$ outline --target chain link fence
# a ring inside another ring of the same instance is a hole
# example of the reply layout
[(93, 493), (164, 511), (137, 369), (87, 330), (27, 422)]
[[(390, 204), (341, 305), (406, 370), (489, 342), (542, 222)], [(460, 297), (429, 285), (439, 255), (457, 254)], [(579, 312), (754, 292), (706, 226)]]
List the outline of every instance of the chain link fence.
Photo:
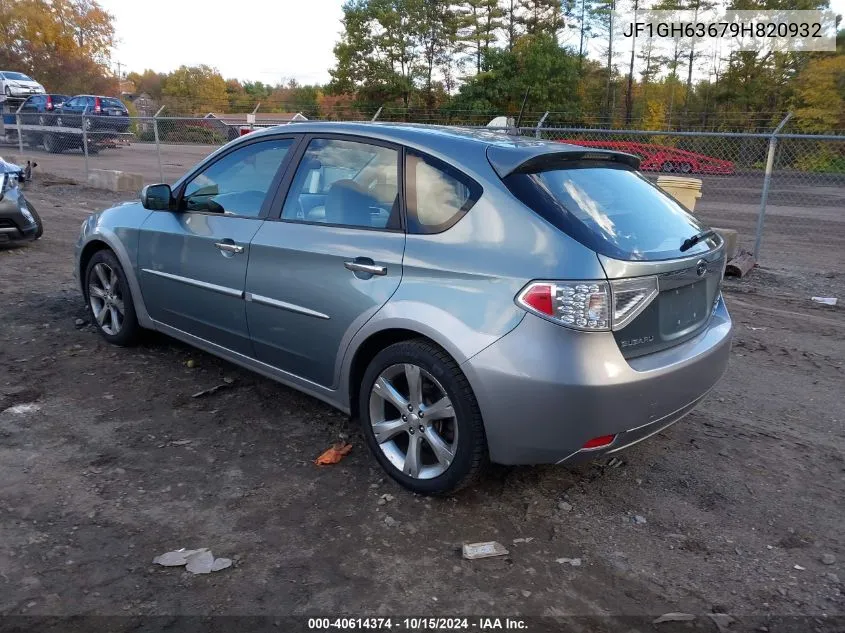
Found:
[[(694, 211), (707, 225), (738, 231), (739, 248), (753, 254), (759, 263), (764, 243), (766, 264), (785, 264), (812, 267), (812, 261), (795, 261), (789, 245), (796, 239), (817, 240), (823, 247), (826, 235), (840, 231), (845, 221), (845, 136), (783, 133), (783, 126), (766, 133), (623, 130), (582, 127), (548, 127), (551, 116), (533, 115), (523, 118), (520, 135), (625, 152), (640, 156), (642, 173), (654, 182), (661, 176), (681, 176), (701, 180), (701, 194)], [(198, 118), (71, 115), (65, 114), (17, 114), (14, 125), (5, 124), (5, 142), (21, 155), (6, 157), (38, 161), (40, 170), (85, 182), (92, 169), (110, 169), (140, 174), (146, 182), (173, 182), (217, 147), (256, 129), (305, 120), (300, 114), (241, 114)], [(399, 119), (397, 111), (381, 110), (365, 120), (378, 117), (380, 121)], [(448, 122), (468, 126), (482, 122), (456, 116)]]

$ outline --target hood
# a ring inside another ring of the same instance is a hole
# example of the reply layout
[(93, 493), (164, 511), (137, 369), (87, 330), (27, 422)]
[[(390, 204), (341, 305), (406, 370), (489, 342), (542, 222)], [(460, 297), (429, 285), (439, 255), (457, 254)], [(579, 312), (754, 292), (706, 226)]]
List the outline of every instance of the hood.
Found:
[(0, 173), (13, 174), (19, 174), (23, 173), (23, 168), (15, 164), (7, 162), (0, 156)]

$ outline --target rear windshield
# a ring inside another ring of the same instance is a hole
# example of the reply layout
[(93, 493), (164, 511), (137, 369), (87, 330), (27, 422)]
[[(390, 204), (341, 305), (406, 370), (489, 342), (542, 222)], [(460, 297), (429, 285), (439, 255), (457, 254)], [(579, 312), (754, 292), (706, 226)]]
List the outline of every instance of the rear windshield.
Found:
[(513, 173), (505, 178), (505, 183), (516, 197), (559, 229), (598, 253), (620, 260), (655, 260), (685, 257), (706, 252), (718, 243), (713, 240), (704, 240), (683, 253), (679, 250), (684, 240), (706, 229), (678, 203), (649, 182), (637, 172), (625, 166), (608, 163), (597, 166), (595, 162), (581, 161), (559, 168), (530, 173)]
[(113, 98), (101, 98), (101, 107), (125, 109), (124, 105), (119, 99)]

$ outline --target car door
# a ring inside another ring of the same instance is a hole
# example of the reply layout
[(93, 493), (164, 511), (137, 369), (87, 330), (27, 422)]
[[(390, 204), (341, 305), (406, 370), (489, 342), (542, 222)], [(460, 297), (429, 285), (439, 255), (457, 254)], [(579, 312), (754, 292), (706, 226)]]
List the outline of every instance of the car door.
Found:
[[(60, 121), (61, 127), (79, 127), (81, 124), (81, 113), (83, 109), (84, 97), (76, 97), (64, 102), (58, 115)], [(57, 119), (57, 124), (60, 122)]]
[(367, 139), (327, 135), (306, 137), (297, 167), (285, 180), (290, 183), (283, 204), (280, 194), (278, 219), (268, 219), (253, 238), (245, 290), (247, 319), (257, 359), (322, 386), (334, 387), (335, 375), (344, 342), (387, 302), (401, 281), (405, 238), (402, 216), (401, 148)]
[(260, 137), (240, 144), (223, 154), (215, 156), (177, 185), (174, 194), (176, 211), (155, 211), (145, 222), (140, 233), (138, 258), (142, 294), (149, 313), (156, 321), (244, 355), (253, 356), (248, 333), (243, 296), (251, 240), (264, 220), (290, 152), (297, 139), (295, 135)]

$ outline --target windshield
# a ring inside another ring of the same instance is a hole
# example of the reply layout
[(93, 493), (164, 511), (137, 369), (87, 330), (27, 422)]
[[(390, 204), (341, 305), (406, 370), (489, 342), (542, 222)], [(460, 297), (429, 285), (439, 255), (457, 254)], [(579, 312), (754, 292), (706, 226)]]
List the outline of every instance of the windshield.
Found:
[(28, 81), (33, 81), (31, 78), (21, 73), (15, 72), (5, 72), (3, 74), (4, 78), (11, 80)]
[(718, 243), (715, 238), (704, 240), (683, 252), (679, 250), (684, 241), (705, 229), (684, 207), (630, 168), (611, 164), (573, 162), (573, 166), (532, 173), (515, 173), (505, 177), (505, 182), (515, 196), (558, 228), (600, 254), (623, 260), (655, 260), (685, 257), (707, 252)]

